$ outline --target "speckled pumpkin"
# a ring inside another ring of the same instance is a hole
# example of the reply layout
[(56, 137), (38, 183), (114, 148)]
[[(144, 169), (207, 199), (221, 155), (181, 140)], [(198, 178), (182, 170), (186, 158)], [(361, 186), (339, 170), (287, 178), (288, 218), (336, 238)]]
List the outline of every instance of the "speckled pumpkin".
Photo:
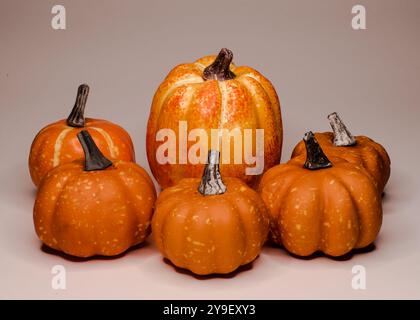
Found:
[(156, 203), (156, 208), (152, 223), (153, 235), (158, 248), (164, 256), (176, 266), (187, 269), (198, 275), (230, 273), (240, 266), (251, 262), (258, 256), (267, 236), (269, 228), (268, 213), (259, 195), (238, 178), (225, 178), (221, 180), (218, 165), (218, 152), (213, 151), (210, 156), (201, 181), (197, 178), (189, 178), (181, 180), (177, 185), (166, 189), (160, 194)]
[(268, 170), (264, 175), (259, 186), (261, 195), (270, 213), (272, 239), (278, 244), (282, 244), (288, 251), (296, 255), (307, 256), (317, 251), (321, 251), (330, 256), (341, 256), (355, 248), (364, 248), (374, 241), (380, 229), (382, 220), (382, 211), (380, 195), (372, 178), (363, 167), (346, 161), (340, 158), (327, 159), (314, 136), (311, 132), (306, 134), (304, 139), (307, 151), (305, 156), (301, 155), (292, 159), (285, 164), (281, 164)]
[[(333, 113), (328, 116), (333, 132), (315, 133), (315, 137), (327, 156), (328, 157), (338, 157), (355, 164), (361, 164), (373, 178), (378, 188), (379, 192), (383, 191), (390, 176), (390, 167), (391, 163), (388, 154), (383, 146), (371, 139), (365, 136), (359, 136), (353, 137), (337, 114)], [(293, 150), (292, 157), (306, 154), (305, 144), (302, 140)]]
[[(211, 139), (211, 129), (226, 129), (225, 132), (237, 129), (241, 130), (243, 144), (251, 139), (245, 137), (244, 129), (252, 129), (252, 146), (249, 151), (243, 150), (243, 158), (256, 155), (256, 129), (264, 129), (264, 166), (261, 172), (279, 163), (281, 154), (283, 133), (280, 105), (276, 92), (269, 80), (252, 68), (245, 66), (238, 67), (231, 63), (233, 56), (232, 51), (223, 48), (217, 56), (207, 56), (192, 63), (182, 64), (174, 68), (167, 76), (158, 89), (154, 97), (148, 122), (146, 143), (148, 160), (152, 172), (161, 187), (165, 188), (174, 185), (182, 179), (191, 177), (200, 178), (203, 171), (208, 149), (215, 148), (221, 151), (221, 172), (223, 176), (236, 177), (251, 185), (258, 181), (261, 175), (247, 175), (245, 169), (254, 166), (242, 161), (235, 162), (234, 153), (234, 143), (230, 143), (230, 160), (222, 148), (213, 147)], [(206, 133), (208, 139), (194, 136), (195, 141), (187, 141), (185, 146), (179, 140), (174, 147), (177, 153), (175, 163), (163, 163), (157, 159), (158, 148), (168, 141), (158, 135), (161, 129), (172, 129), (176, 134), (176, 138), (180, 139), (180, 121), (185, 121), (187, 136), (191, 133), (193, 129), (203, 129)], [(195, 163), (188, 157), (184, 160), (179, 151), (186, 150), (191, 153), (197, 143), (206, 151), (200, 152), (194, 152), (199, 155), (200, 163)]]
[(145, 170), (134, 163), (121, 160), (115, 160), (111, 161), (104, 157), (95, 144), (87, 131), (81, 131), (78, 135), (86, 155), (85, 163), (81, 160), (61, 165), (48, 172), (42, 182), (37, 193), (34, 209), (34, 220), (35, 230), (38, 236), (47, 246), (77, 257), (88, 257), (96, 255), (111, 256), (120, 254), (132, 246), (141, 243), (150, 232), (150, 223), (156, 196), (154, 185)]
[(115, 159), (119, 159), (127, 161), (134, 161), (135, 157), (133, 145), (129, 134), (121, 127), (108, 121), (88, 118), (84, 119), (84, 111), (89, 91), (89, 87), (85, 84), (79, 86), (75, 104), (68, 118), (48, 125), (41, 130), (36, 136), (31, 146), (29, 158), (29, 171), (34, 184), (38, 186), (47, 172), (58, 165), (71, 162), (75, 160), (83, 158), (83, 151), (77, 139), (77, 134), (82, 130), (87, 130), (92, 136), (95, 142), (106, 156)]

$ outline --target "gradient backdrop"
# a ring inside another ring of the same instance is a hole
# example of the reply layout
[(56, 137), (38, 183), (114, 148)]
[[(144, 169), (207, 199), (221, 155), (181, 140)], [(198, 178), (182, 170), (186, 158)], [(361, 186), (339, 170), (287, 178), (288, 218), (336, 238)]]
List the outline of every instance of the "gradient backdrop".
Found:
[[(420, 19), (420, 1), (414, 0), (367, 0), (211, 1), (84, 1), (80, 0), (40, 1), (0, 0), (0, 256), (0, 298), (268, 298), (420, 298), (420, 216), (419, 171)], [(76, 262), (41, 250), (32, 226), (32, 209), (35, 192), (27, 170), (28, 151), (34, 135), (46, 124), (66, 116), (73, 105), (77, 86), (84, 81), (91, 86), (86, 115), (112, 120), (126, 128), (134, 140), (138, 163), (149, 170), (145, 153), (145, 133), (150, 104), (155, 90), (172, 67), (208, 54), (217, 53), (222, 46), (233, 50), (236, 64), (252, 66), (269, 78), (277, 89), (281, 101), (285, 133), (282, 161), (287, 160), (293, 147), (307, 130), (329, 130), (326, 115), (336, 110), (351, 127), (353, 134), (365, 134), (381, 142), (388, 150), (392, 160), (392, 175), (386, 191), (383, 228), (372, 252), (354, 255), (345, 261), (337, 261), (322, 257), (306, 260), (293, 258), (282, 249), (266, 247), (251, 269), (226, 278), (196, 279), (190, 275), (175, 271), (171, 265), (165, 264), (150, 239), (144, 247), (130, 252), (118, 259), (96, 259), (85, 262)], [(359, 2), (367, 8), (367, 30), (355, 31), (351, 28), (351, 7)], [(57, 292), (51, 288), (51, 267), (57, 264), (65, 265), (67, 272), (67, 290)], [(51, 28), (51, 7), (56, 4), (64, 4), (67, 11), (67, 30), (57, 31)], [(352, 267), (357, 264), (365, 265), (367, 272), (367, 290), (357, 291), (351, 288)]]

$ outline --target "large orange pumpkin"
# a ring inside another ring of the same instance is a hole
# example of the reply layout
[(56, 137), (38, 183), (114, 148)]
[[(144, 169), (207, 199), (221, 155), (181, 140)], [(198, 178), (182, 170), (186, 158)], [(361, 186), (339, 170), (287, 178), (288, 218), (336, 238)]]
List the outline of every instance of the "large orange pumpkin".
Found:
[(81, 84), (78, 89), (76, 101), (74, 106), (68, 118), (56, 122), (48, 125), (41, 130), (36, 136), (31, 146), (29, 158), (29, 168), (31, 177), (35, 186), (38, 186), (46, 173), (53, 168), (61, 164), (71, 162), (74, 160), (83, 158), (83, 151), (77, 138), (77, 134), (82, 130), (87, 130), (92, 136), (95, 142), (107, 157), (129, 161), (134, 161), (135, 157), (133, 145), (129, 134), (121, 127), (108, 121), (88, 118), (84, 119), (84, 111), (89, 91), (89, 87), (85, 84)]
[(307, 150), (306, 154), (295, 157), (285, 164), (281, 164), (272, 168), (265, 173), (259, 186), (261, 195), (269, 210), (271, 223), (271, 235), (274, 242), (281, 244), (291, 253), (301, 256), (307, 256), (317, 251), (333, 256), (341, 256), (353, 249), (366, 247), (374, 241), (380, 229), (382, 220), (382, 211), (380, 195), (372, 178), (362, 166), (348, 162), (340, 158), (327, 158), (323, 152), (312, 132), (305, 134), (304, 142)]
[[(328, 157), (338, 157), (355, 164), (361, 164), (369, 173), (373, 178), (380, 192), (382, 192), (390, 176), (390, 159), (386, 151), (383, 146), (371, 139), (365, 136), (353, 136), (346, 127), (335, 111), (328, 116), (333, 132), (315, 133), (315, 137)], [(293, 150), (292, 157), (306, 154), (305, 144), (302, 140)]]
[[(278, 97), (271, 83), (257, 71), (249, 67), (243, 66), (238, 67), (231, 63), (233, 56), (230, 50), (223, 48), (217, 56), (207, 56), (192, 63), (182, 64), (174, 68), (168, 75), (158, 89), (153, 100), (147, 130), (147, 154), (150, 167), (155, 178), (163, 188), (172, 186), (183, 178), (200, 177), (207, 157), (207, 151), (211, 148), (221, 150), (221, 172), (224, 176), (237, 177), (251, 185), (257, 181), (261, 173), (279, 162), (282, 148), (282, 122)], [(242, 136), (238, 142), (227, 144), (226, 150), (217, 147), (211, 139), (212, 129), (224, 129), (227, 134), (239, 129)], [(171, 129), (176, 135), (176, 144), (170, 143), (175, 154), (172, 161), (158, 160), (159, 149), (169, 139), (165, 134), (159, 135), (162, 130)], [(253, 165), (248, 164), (243, 159), (264, 151), (264, 162), (259, 171), (249, 174), (245, 170)], [(181, 137), (185, 127), (185, 136), (192, 134), (194, 129), (203, 129), (206, 134), (205, 138), (195, 136), (187, 141)], [(256, 129), (263, 129), (264, 144), (260, 151), (257, 151), (256, 136)], [(245, 129), (252, 129), (252, 144), (247, 151), (245, 147), (241, 151), (241, 144), (249, 143), (251, 139), (245, 136)], [(199, 162), (191, 160), (187, 151), (199, 156)], [(202, 148), (199, 152), (193, 146), (197, 143)], [(239, 158), (235, 158), (235, 146), (238, 151)]]
[(226, 178), (222, 181), (218, 165), (219, 152), (212, 151), (209, 156), (209, 161), (205, 168), (202, 179), (196, 178), (187, 178), (182, 180), (176, 185), (161, 192), (156, 203), (156, 207), (152, 222), (153, 235), (158, 248), (164, 256), (177, 266), (188, 269), (197, 274), (203, 275), (216, 273), (221, 274), (230, 273), (239, 267), (252, 261), (257, 257), (266, 239), (269, 228), (269, 221), (265, 206), (258, 194), (238, 178)]
[(58, 166), (47, 173), (38, 190), (34, 208), (34, 220), (35, 230), (38, 236), (47, 246), (74, 256), (85, 257), (96, 255), (110, 256), (120, 254), (132, 246), (142, 242), (150, 232), (150, 223), (156, 196), (154, 185), (145, 170), (134, 163), (121, 160), (115, 160), (111, 161), (103, 156), (93, 141), (88, 131), (83, 130), (77, 134), (85, 153), (85, 161), (79, 160)]

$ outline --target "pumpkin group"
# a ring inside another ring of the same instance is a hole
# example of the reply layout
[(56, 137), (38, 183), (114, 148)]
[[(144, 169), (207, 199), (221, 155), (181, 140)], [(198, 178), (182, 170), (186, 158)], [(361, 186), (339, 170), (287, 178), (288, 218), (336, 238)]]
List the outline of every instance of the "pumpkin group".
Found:
[(29, 168), (31, 177), (34, 184), (38, 186), (47, 172), (61, 164), (68, 163), (83, 158), (83, 151), (77, 138), (77, 134), (82, 130), (87, 130), (106, 157), (128, 161), (134, 161), (135, 157), (133, 145), (129, 134), (121, 127), (108, 121), (88, 118), (84, 119), (84, 111), (89, 91), (89, 87), (85, 84), (79, 86), (75, 104), (68, 118), (56, 122), (48, 125), (41, 130), (36, 136), (30, 148), (29, 163)]
[[(349, 131), (335, 111), (328, 116), (333, 132), (315, 133), (315, 137), (327, 156), (328, 157), (336, 157), (341, 158), (354, 164), (359, 164), (363, 166), (373, 178), (380, 193), (383, 191), (390, 176), (390, 159), (386, 151), (382, 145), (365, 136), (358, 136), (354, 137)], [(294, 149), (292, 153), (292, 158), (297, 156), (306, 154), (305, 144), (302, 140)]]
[(286, 164), (280, 164), (283, 135), (282, 118), (278, 96), (270, 81), (253, 68), (233, 64), (233, 53), (224, 47), (217, 56), (212, 55), (175, 67), (162, 82), (154, 96), (147, 125), (146, 152), (152, 173), (163, 190), (158, 197), (153, 182), (145, 170), (136, 164), (133, 144), (129, 135), (123, 128), (108, 121), (83, 117), (90, 88), (85, 84), (79, 86), (75, 104), (68, 118), (48, 125), (38, 133), (32, 143), (29, 158), (29, 170), (33, 182), (38, 188), (33, 211), (35, 233), (46, 246), (76, 257), (115, 256), (144, 241), (151, 231), (158, 250), (174, 265), (200, 275), (230, 273), (257, 259), (269, 234), (274, 242), (296, 256), (309, 256), (318, 251), (334, 257), (344, 255), (354, 249), (366, 247), (375, 241), (382, 224), (381, 195), (390, 176), (390, 159), (384, 147), (366, 136), (353, 136), (335, 112), (328, 116), (333, 132), (316, 133), (308, 132), (294, 148), (291, 159)]
[(293, 158), (285, 164), (281, 164), (272, 168), (265, 173), (259, 186), (261, 195), (268, 208), (270, 215), (271, 235), (274, 242), (282, 245), (291, 253), (301, 256), (307, 256), (317, 251), (321, 251), (330, 256), (341, 256), (355, 248), (364, 248), (374, 241), (380, 229), (382, 220), (382, 209), (380, 195), (374, 181), (371, 176), (361, 164), (355, 164), (338, 157), (329, 157), (325, 155), (312, 132), (308, 132), (304, 137), (305, 155), (302, 154)]
[[(255, 185), (263, 171), (279, 163), (281, 154), (283, 133), (280, 105), (276, 92), (269, 80), (252, 68), (244, 66), (237, 67), (232, 63), (233, 53), (227, 49), (222, 49), (217, 56), (207, 56), (192, 63), (182, 64), (174, 68), (168, 75), (158, 89), (153, 100), (148, 122), (146, 143), (148, 160), (152, 173), (162, 188), (173, 186), (184, 178), (199, 178), (202, 174), (208, 151), (211, 147), (221, 151), (220, 169), (223, 176), (240, 178), (250, 185)], [(260, 172), (246, 174), (246, 169), (251, 166), (244, 161), (237, 161), (237, 156), (246, 159), (261, 153), (264, 152), (264, 162)], [(230, 143), (230, 135), (235, 130), (239, 130), (241, 145), (250, 144), (249, 148), (235, 150), (234, 143)], [(171, 157), (173, 162), (159, 159), (159, 148), (168, 145), (168, 150), (172, 150), (177, 154)], [(226, 148), (219, 148), (213, 138), (212, 129), (217, 130), (217, 134), (227, 139)], [(263, 129), (263, 150), (258, 150), (257, 139), (257, 129)], [(181, 141), (183, 133), (180, 127), (183, 122), (187, 126), (185, 134), (189, 137), (186, 142)], [(177, 141), (168, 141), (171, 136), (166, 134), (167, 130), (175, 131)], [(205, 137), (195, 135), (194, 129), (205, 131)], [(246, 138), (245, 129), (251, 130), (252, 136)], [(190, 160), (191, 153), (199, 160)]]
[(211, 151), (202, 178), (187, 178), (182, 180), (174, 186), (163, 190), (158, 198), (152, 222), (152, 228), (154, 239), (158, 248), (165, 257), (178, 267), (185, 268), (199, 275), (230, 273), (239, 267), (252, 261), (257, 257), (266, 239), (269, 228), (269, 221), (265, 206), (258, 194), (238, 178), (227, 177), (222, 180), (219, 171), (219, 151)]
[(96, 255), (110, 256), (120, 254), (132, 246), (141, 243), (150, 232), (150, 225), (156, 194), (154, 186), (146, 171), (134, 163), (121, 160), (108, 160), (98, 149), (88, 131), (83, 130), (77, 134), (85, 154), (85, 158), (61, 165), (48, 172), (39, 187), (34, 207), (34, 220), (35, 230), (38, 236), (47, 246), (77, 257), (88, 257)]

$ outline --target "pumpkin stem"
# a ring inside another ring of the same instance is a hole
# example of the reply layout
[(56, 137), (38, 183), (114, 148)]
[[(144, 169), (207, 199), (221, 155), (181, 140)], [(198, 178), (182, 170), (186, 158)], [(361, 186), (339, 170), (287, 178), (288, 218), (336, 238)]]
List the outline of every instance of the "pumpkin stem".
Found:
[(216, 150), (210, 150), (208, 154), (208, 160), (204, 170), (201, 182), (199, 186), (198, 190), (203, 196), (212, 195), (217, 195), (225, 193), (227, 189), (222, 180), (219, 167), (220, 152)]
[(76, 134), (82, 146), (85, 155), (85, 159), (84, 170), (87, 171), (103, 170), (112, 165), (112, 162), (103, 155), (93, 140), (91, 136), (88, 131), (83, 130)]
[(356, 140), (354, 137), (347, 128), (340, 118), (336, 112), (334, 112), (328, 115), (328, 119), (332, 128), (334, 135), (334, 145), (337, 146), (352, 146), (356, 144)]
[(306, 132), (303, 139), (305, 143), (307, 153), (307, 157), (304, 166), (306, 169), (313, 170), (321, 169), (331, 167), (332, 165), (320, 146), (315, 137), (312, 131)]
[(84, 127), (85, 124), (84, 113), (86, 103), (89, 92), (89, 86), (86, 84), (81, 84), (78, 88), (75, 104), (70, 114), (67, 119), (67, 125), (73, 127)]
[(230, 65), (233, 58), (233, 54), (231, 50), (225, 48), (221, 49), (221, 50), (213, 63), (204, 69), (203, 76), (204, 80), (217, 80), (221, 81), (234, 79), (236, 76), (230, 69)]

